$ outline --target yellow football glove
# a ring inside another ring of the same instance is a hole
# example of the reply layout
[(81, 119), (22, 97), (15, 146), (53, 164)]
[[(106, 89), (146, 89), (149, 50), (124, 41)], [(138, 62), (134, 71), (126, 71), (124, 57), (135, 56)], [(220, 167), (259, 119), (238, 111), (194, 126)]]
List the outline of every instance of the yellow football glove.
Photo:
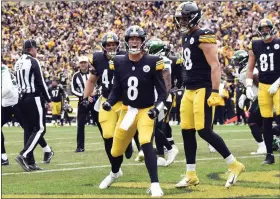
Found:
[(221, 97), (218, 92), (219, 91), (212, 91), (212, 92), (208, 99), (207, 98), (207, 102), (209, 106), (209, 107), (216, 106), (218, 106), (219, 105), (221, 101)]

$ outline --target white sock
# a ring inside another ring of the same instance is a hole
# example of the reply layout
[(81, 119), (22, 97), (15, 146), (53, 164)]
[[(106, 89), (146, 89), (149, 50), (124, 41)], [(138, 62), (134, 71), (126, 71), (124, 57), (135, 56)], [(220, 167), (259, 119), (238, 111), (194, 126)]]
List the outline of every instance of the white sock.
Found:
[(1, 159), (5, 160), (4, 161), (8, 159), (6, 153), (2, 153), (4, 154), (1, 154)]
[(42, 148), (44, 152), (51, 152), (51, 148), (47, 145), (46, 147)]
[(195, 171), (196, 169), (196, 164), (187, 164), (186, 167), (187, 171)]
[(228, 165), (232, 164), (235, 160), (235, 158), (231, 153), (226, 159), (225, 157), (226, 162)]
[(263, 140), (263, 142), (259, 142), (258, 145), (259, 148), (263, 148), (264, 147), (265, 149), (266, 146), (264, 142)]

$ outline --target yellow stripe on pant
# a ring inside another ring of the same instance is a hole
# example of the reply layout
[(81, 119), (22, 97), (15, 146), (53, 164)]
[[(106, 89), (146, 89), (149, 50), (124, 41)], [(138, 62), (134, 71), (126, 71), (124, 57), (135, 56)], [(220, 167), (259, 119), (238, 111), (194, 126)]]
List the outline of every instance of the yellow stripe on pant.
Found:
[[(120, 109), (122, 105), (122, 102), (119, 102), (113, 106), (111, 111), (105, 111), (102, 107), (102, 106), (100, 107), (99, 116), (99, 122), (101, 126), (104, 140), (105, 139), (108, 139), (113, 137), (115, 129), (120, 113)], [(103, 104), (107, 99), (103, 97), (102, 96), (101, 104)]]
[(273, 109), (274, 107), (276, 111), (276, 115), (280, 115), (280, 87), (275, 94), (271, 95), (270, 95), (268, 91), (271, 85), (267, 84), (259, 83), (258, 96), (258, 101), (260, 109), (261, 115), (262, 117), (267, 118), (273, 117)]
[(139, 141), (141, 145), (148, 143), (150, 143), (152, 139), (154, 128), (154, 120), (150, 119), (147, 113), (151, 107), (137, 110), (139, 111), (133, 123), (127, 131), (124, 130), (120, 128), (121, 123), (125, 116), (127, 112), (127, 107), (123, 105), (117, 124), (114, 135), (113, 140), (113, 145), (111, 151), (112, 156), (115, 157), (121, 156), (125, 151), (127, 147), (131, 141), (136, 132), (136, 130), (138, 130), (139, 136)]

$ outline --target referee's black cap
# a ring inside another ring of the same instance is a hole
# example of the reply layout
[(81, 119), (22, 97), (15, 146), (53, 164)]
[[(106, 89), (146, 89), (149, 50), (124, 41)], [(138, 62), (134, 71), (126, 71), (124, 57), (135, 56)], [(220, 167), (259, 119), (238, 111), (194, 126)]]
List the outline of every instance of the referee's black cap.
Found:
[(28, 39), (30, 40), (25, 40), (23, 43), (23, 51), (27, 51), (25, 50), (32, 48), (37, 48), (36, 41), (32, 39)]

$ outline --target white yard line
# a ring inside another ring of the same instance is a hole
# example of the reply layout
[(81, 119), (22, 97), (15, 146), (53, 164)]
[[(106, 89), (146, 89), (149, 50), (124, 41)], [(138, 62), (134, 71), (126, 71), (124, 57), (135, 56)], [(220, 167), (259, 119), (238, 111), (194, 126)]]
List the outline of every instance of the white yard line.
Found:
[(74, 163), (70, 163), (58, 164), (55, 165), (62, 165), (60, 166), (66, 165), (64, 166), (69, 165), (73, 165), (84, 164), (84, 162), (75, 162)]
[[(54, 169), (37, 171), (35, 172), (27, 172), (9, 173), (2, 173), (2, 176), (15, 175), (30, 174), (47, 173), (63, 171), (69, 171), (80, 170), (91, 169), (104, 168), (111, 167), (111, 165), (101, 165), (97, 166), (81, 167), (72, 168)], [(199, 161), (205, 161), (218, 160), (222, 160), (222, 158), (221, 157), (217, 157), (215, 158), (201, 158), (196, 160)], [(261, 155), (257, 155), (259, 156), (253, 155), (251, 156), (240, 156), (235, 158), (240, 159), (251, 158), (262, 157), (262, 158), (265, 156)], [(132, 164), (133, 163), (129, 164), (122, 164), (122, 166), (142, 166), (145, 164), (143, 163), (136, 163)], [(184, 160), (180, 160), (178, 161), (174, 161), (174, 163), (183, 163), (186, 161)], [(280, 154), (275, 154), (275, 156), (280, 156)]]

